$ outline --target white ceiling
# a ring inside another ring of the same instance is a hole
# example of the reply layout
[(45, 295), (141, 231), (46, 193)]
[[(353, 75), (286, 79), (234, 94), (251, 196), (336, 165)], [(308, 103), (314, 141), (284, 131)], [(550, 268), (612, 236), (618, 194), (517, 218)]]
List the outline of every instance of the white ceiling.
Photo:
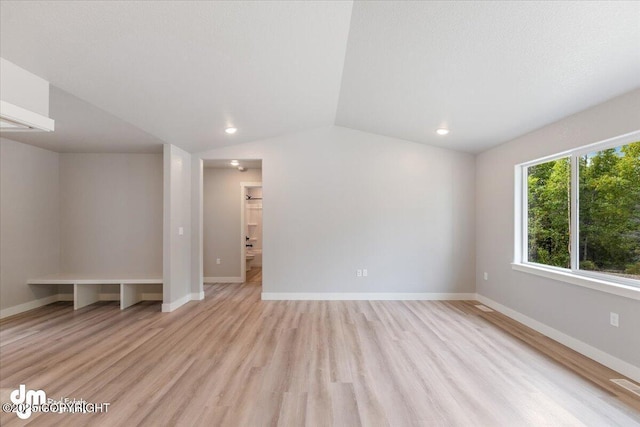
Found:
[(206, 159), (203, 161), (203, 165), (205, 168), (226, 169), (235, 169), (238, 167), (230, 165), (231, 160), (238, 160), (240, 166), (244, 167), (248, 169), (262, 169), (262, 160), (258, 159), (225, 159), (227, 160), (219, 159)]
[[(334, 124), (351, 12), (351, 2), (231, 2), (131, 1), (127, 2), (59, 1), (16, 2), (3, 0), (0, 4), (0, 56), (49, 81), (54, 85), (115, 115), (166, 142), (194, 151)], [(236, 135), (228, 136), (222, 130), (231, 124), (241, 129)]]
[[(479, 2), (357, 2), (354, 7), (336, 124), (394, 137), (468, 151), (477, 152), (506, 141), (640, 86), (640, 2)], [(451, 133), (443, 138), (433, 132), (440, 126), (450, 127)]]
[[(12, 137), (59, 151), (156, 151), (164, 141), (194, 152), (334, 124), (404, 139), (476, 153), (640, 86), (640, 2), (355, 2), (282, 2), (194, 2), (178, 1), (82, 2), (78, 1), (20, 2), (0, 1), (0, 56), (50, 81), (54, 87), (50, 114), (57, 121), (57, 135), (35, 134)], [(436, 137), (434, 129), (444, 125), (452, 130), (447, 137)], [(228, 124), (240, 128), (232, 137), (222, 131)]]

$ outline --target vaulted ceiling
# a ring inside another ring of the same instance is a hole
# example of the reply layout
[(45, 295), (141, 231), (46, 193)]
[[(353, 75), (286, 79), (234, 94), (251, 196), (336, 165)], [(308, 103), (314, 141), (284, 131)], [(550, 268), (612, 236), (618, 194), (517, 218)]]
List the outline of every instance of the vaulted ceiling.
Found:
[[(312, 1), (236, 2), (157, 1), (153, 2), (0, 1), (0, 56), (52, 82), (51, 116), (58, 121), (58, 132), (2, 135), (59, 151), (136, 152), (157, 150), (162, 143), (171, 143), (193, 152), (335, 124), (412, 141), (472, 152), (481, 151), (640, 86), (640, 2), (316, 2)], [(452, 132), (444, 138), (434, 133), (437, 127), (448, 127)], [(240, 129), (233, 136), (223, 133), (228, 125)]]

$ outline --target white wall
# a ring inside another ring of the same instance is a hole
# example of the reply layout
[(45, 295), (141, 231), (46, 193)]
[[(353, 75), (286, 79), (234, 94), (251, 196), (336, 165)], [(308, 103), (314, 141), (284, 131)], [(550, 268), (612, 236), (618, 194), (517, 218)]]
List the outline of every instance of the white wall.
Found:
[[(241, 216), (240, 195), (240, 182), (261, 182), (261, 169), (249, 169), (245, 172), (241, 172), (235, 169), (205, 168), (203, 176), (203, 203), (204, 207), (203, 228), (204, 277), (241, 277), (241, 256), (240, 223)], [(216, 265), (216, 258), (220, 258), (221, 263)]]
[[(331, 127), (200, 153), (201, 158), (242, 158), (263, 159), (263, 281), (263, 291), (270, 293), (474, 293), (474, 235), (474, 156), (339, 127)], [(368, 268), (369, 278), (356, 278), (357, 268)]]
[(9, 140), (0, 137), (0, 307), (8, 316), (7, 308), (32, 303), (36, 300), (51, 296), (56, 293), (55, 288), (44, 286), (30, 286), (25, 283), (28, 279), (59, 272), (60, 246), (59, 171), (59, 155), (53, 152)]
[[(166, 144), (164, 148), (164, 204), (163, 209), (164, 215), (163, 236), (163, 274), (164, 282), (162, 311), (171, 311), (193, 298), (196, 299), (200, 296), (192, 296), (191, 272), (192, 268), (191, 257), (192, 244), (191, 225), (192, 220), (191, 205), (191, 172), (192, 160), (190, 154), (172, 145)], [(179, 234), (181, 228), (183, 233)]]
[(61, 237), (62, 247), (61, 268), (63, 272), (82, 274), (149, 274), (161, 276), (162, 272), (163, 206), (163, 162), (161, 154), (60, 154), (60, 181)]
[[(507, 307), (635, 366), (640, 368), (640, 301), (609, 294), (512, 270), (514, 239), (514, 166), (523, 162), (620, 135), (640, 129), (640, 89), (572, 116), (483, 153), (477, 157), (476, 189), (477, 208), (476, 227), (477, 232), (476, 263), (477, 292)], [(612, 311), (620, 314), (620, 328), (609, 327), (609, 315)], [(482, 273), (489, 272), (489, 281), (482, 280)]]
[[(203, 234), (200, 232), (203, 228), (203, 193), (202, 178), (204, 165), (202, 160), (196, 156), (191, 156), (191, 225), (192, 229), (191, 238), (191, 254), (203, 254)], [(203, 280), (204, 282), (203, 269), (203, 260), (201, 256), (191, 256), (190, 265), (191, 293), (191, 299), (203, 299), (204, 295)], [(198, 233), (193, 231), (198, 229)]]

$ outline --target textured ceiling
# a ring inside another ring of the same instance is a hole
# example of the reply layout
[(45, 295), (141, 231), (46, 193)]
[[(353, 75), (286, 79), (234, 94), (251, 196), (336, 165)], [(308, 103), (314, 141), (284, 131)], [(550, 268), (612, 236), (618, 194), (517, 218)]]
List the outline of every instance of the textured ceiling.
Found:
[[(198, 2), (176, 1), (82, 2), (78, 1), (20, 2), (0, 1), (0, 56), (52, 82), (52, 117), (58, 120), (59, 135), (33, 134), (13, 138), (60, 151), (154, 151), (164, 141), (194, 152), (333, 124), (457, 150), (478, 152), (640, 86), (640, 2), (355, 2)], [(434, 135), (438, 126), (448, 126), (452, 132), (444, 138)], [(240, 128), (232, 137), (222, 131), (229, 124)]]
[[(354, 6), (336, 124), (348, 127), (419, 142), (467, 151), (477, 152), (506, 141), (640, 86), (640, 2), (356, 2)], [(450, 127), (451, 134), (441, 138), (433, 132), (440, 126)]]
[[(352, 3), (332, 2), (205, 2), (145, 1), (109, 2), (79, 1), (21, 2), (1, 1), (0, 6), (0, 56), (51, 82), (55, 86), (80, 98), (162, 140), (193, 151), (334, 124)], [(241, 129), (236, 135), (228, 136), (222, 130), (231, 124)]]
[(240, 166), (244, 167), (248, 169), (262, 169), (262, 160), (232, 159), (225, 160), (221, 159), (206, 159), (203, 161), (203, 165), (205, 168), (224, 169), (237, 169), (237, 167), (230, 165), (230, 160), (238, 160)]

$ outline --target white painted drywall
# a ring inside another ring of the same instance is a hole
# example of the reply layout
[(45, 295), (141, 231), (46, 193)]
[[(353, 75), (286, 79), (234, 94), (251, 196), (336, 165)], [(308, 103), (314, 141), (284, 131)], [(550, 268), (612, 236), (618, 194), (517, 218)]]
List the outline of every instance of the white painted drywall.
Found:
[[(240, 223), (241, 217), (240, 194), (240, 182), (260, 182), (262, 178), (261, 169), (250, 169), (245, 172), (241, 172), (235, 169), (205, 168), (203, 178), (203, 188), (204, 192), (203, 201), (204, 208), (203, 223), (204, 235), (203, 233), (204, 277), (241, 277), (241, 252)], [(216, 264), (217, 257), (221, 260), (221, 264)]]
[(162, 154), (60, 154), (60, 195), (62, 255), (60, 268), (63, 272), (79, 274), (162, 274), (163, 172)]
[(3, 58), (0, 58), (0, 99), (4, 101), (44, 116), (49, 116), (49, 82), (35, 75)]
[[(474, 204), (475, 159), (472, 155), (338, 127), (328, 127), (288, 136), (269, 139), (200, 153), (200, 158), (243, 158), (262, 159), (263, 205), (263, 291), (273, 293), (320, 293), (343, 292), (376, 293), (466, 293), (475, 291), (474, 276)], [(368, 268), (368, 278), (356, 278), (358, 268)], [(194, 236), (203, 231), (194, 227)]]
[(28, 279), (59, 272), (60, 250), (60, 242), (59, 167), (58, 154), (47, 150), (0, 138), (0, 308), (4, 309), (24, 304), (56, 294), (56, 287), (30, 286), (25, 283)]
[[(476, 277), (478, 293), (542, 323), (636, 366), (640, 366), (640, 301), (613, 295), (513, 270), (510, 264), (513, 260), (514, 234), (514, 166), (520, 163), (623, 134), (640, 129), (640, 89), (629, 93), (569, 117), (481, 154), (477, 156), (476, 191), (477, 206), (476, 227)], [(620, 328), (609, 326), (609, 312), (620, 313)], [(488, 272), (489, 281), (482, 280), (484, 271)]]
[(191, 171), (192, 161), (191, 154), (167, 143), (164, 147), (164, 197), (163, 210), (164, 214), (163, 233), (163, 274), (164, 282), (162, 311), (171, 311), (190, 300), (192, 292), (191, 273), (192, 266), (191, 259), (192, 242), (191, 227), (192, 218), (191, 209)]
[[(191, 156), (191, 224), (192, 228), (191, 239), (191, 254), (203, 254), (203, 234), (200, 232), (196, 233), (192, 230), (203, 230), (203, 211), (202, 207), (203, 201), (203, 188), (202, 183), (203, 169), (204, 165), (202, 160), (196, 156)], [(204, 299), (204, 294), (203, 283), (204, 279), (203, 272), (203, 257), (191, 256), (190, 270), (191, 288), (191, 300)]]

